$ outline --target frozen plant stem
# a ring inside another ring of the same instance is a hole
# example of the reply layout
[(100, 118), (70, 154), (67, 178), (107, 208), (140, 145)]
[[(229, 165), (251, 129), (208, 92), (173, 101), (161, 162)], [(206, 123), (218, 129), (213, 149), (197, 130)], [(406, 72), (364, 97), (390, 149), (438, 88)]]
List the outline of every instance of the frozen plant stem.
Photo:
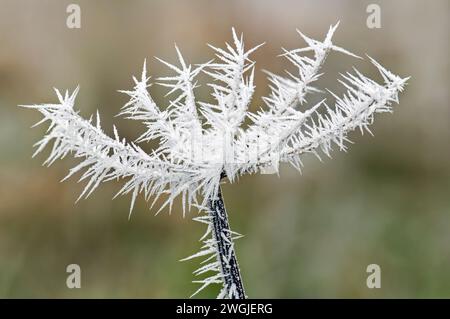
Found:
[[(309, 152), (321, 159), (322, 154), (330, 157), (334, 149), (345, 151), (351, 142), (349, 134), (356, 129), (369, 133), (376, 114), (392, 112), (409, 77), (403, 78), (393, 73), (369, 57), (370, 62), (376, 67), (383, 79), (383, 83), (376, 82), (354, 68), (353, 72), (342, 74), (339, 81), (346, 89), (346, 93), (338, 96), (329, 90), (321, 90), (314, 85), (321, 75), (321, 68), (329, 54), (336, 52), (355, 57), (359, 57), (333, 43), (332, 38), (337, 28), (338, 24), (330, 27), (323, 41), (312, 39), (299, 32), (307, 45), (302, 48), (283, 50), (282, 56), (294, 66), (284, 76), (268, 72), (270, 94), (262, 99), (265, 104), (255, 112), (248, 110), (254, 94), (255, 63), (249, 56), (261, 45), (245, 50), (243, 36), (232, 30), (232, 44), (226, 43), (225, 48), (211, 46), (215, 54), (215, 59), (199, 65), (188, 65), (177, 46), (176, 51), (179, 63), (175, 65), (158, 59), (172, 71), (172, 75), (157, 78), (156, 83), (169, 89), (170, 104), (162, 109), (154, 101), (148, 87), (152, 86), (145, 62), (140, 79), (133, 76), (134, 88), (123, 91), (130, 98), (119, 114), (129, 119), (143, 121), (145, 132), (132, 143), (122, 138), (113, 126), (113, 138), (103, 131), (99, 115), (85, 120), (74, 106), (78, 88), (71, 93), (56, 91), (59, 102), (25, 106), (43, 113), (43, 118), (38, 124), (49, 122), (47, 133), (36, 145), (35, 155), (51, 145), (51, 151), (44, 164), (49, 165), (69, 155), (81, 160), (65, 178), (81, 173), (80, 180), (88, 182), (79, 198), (86, 198), (104, 182), (116, 180), (125, 182), (116, 195), (131, 194), (130, 215), (138, 194), (155, 203), (162, 196), (167, 196), (159, 211), (166, 207), (171, 208), (174, 198), (181, 197), (183, 210), (196, 207), (203, 213), (193, 219), (208, 226), (202, 238), (200, 251), (184, 259), (204, 258), (194, 273), (200, 286), (193, 296), (212, 284), (222, 285), (218, 298), (246, 298), (233, 244), (240, 235), (231, 231), (220, 188), (222, 180), (233, 184), (240, 176), (257, 173), (279, 173), (279, 164), (288, 163), (300, 171), (303, 166), (302, 157)], [(209, 76), (212, 99), (207, 102), (197, 101), (195, 90), (199, 85), (197, 76), (202, 73)], [(312, 94), (327, 95), (335, 102), (325, 102), (326, 98), (313, 106), (307, 98)], [(139, 145), (147, 141), (158, 145), (146, 153)]]
[(208, 207), (211, 220), (212, 230), (215, 242), (217, 258), (220, 263), (220, 268), (224, 284), (223, 293), (233, 299), (246, 299), (239, 267), (234, 249), (234, 244), (226, 210), (221, 192), (220, 185), (218, 191), (216, 198), (208, 199)]

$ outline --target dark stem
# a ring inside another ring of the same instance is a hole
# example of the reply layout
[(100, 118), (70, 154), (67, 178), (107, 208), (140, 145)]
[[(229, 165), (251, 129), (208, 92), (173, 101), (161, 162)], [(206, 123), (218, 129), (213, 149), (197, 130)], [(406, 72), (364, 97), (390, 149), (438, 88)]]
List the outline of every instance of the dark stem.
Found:
[(227, 213), (225, 208), (220, 186), (219, 185), (218, 193), (216, 198), (208, 201), (209, 213), (212, 218), (212, 222), (214, 238), (216, 242), (218, 258), (220, 262), (224, 283), (224, 289), (226, 289), (226, 296), (232, 299), (245, 299), (246, 297), (241, 276), (234, 249), (232, 235), (229, 224)]

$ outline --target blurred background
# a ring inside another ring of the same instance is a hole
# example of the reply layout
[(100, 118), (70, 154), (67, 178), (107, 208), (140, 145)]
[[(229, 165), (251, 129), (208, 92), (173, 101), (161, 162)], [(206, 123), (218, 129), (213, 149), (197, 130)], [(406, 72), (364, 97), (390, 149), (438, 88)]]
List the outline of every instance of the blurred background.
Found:
[[(254, 298), (293, 298), (316, 297), (369, 298), (450, 297), (450, 118), (449, 95), (449, 4), (448, 0), (420, 1), (279, 1), (211, 1), (48, 1), (0, 0), (0, 297), (94, 297), (185, 298), (196, 290), (191, 273), (198, 265), (198, 261), (177, 262), (199, 249), (203, 226), (190, 220), (197, 214), (194, 210), (183, 219), (179, 206), (156, 216), (141, 197), (128, 221), (129, 196), (111, 200), (120, 184), (104, 184), (89, 199), (73, 204), (83, 187), (75, 178), (59, 184), (75, 160), (67, 159), (47, 168), (41, 166), (45, 153), (32, 160), (32, 145), (45, 133), (45, 127), (29, 128), (41, 118), (37, 112), (19, 108), (18, 104), (57, 102), (51, 87), (72, 89), (81, 84), (77, 107), (85, 117), (99, 110), (106, 132), (111, 133), (113, 122), (128, 141), (136, 138), (144, 129), (140, 123), (114, 117), (127, 99), (116, 90), (132, 87), (131, 74), (139, 74), (145, 57), (151, 74), (156, 77), (170, 74), (165, 67), (151, 57), (158, 56), (175, 63), (174, 41), (191, 64), (209, 60), (213, 55), (206, 42), (219, 46), (230, 39), (232, 25), (245, 35), (247, 47), (268, 42), (252, 56), (256, 61), (256, 93), (252, 110), (263, 104), (259, 96), (268, 94), (263, 69), (279, 72), (290, 67), (284, 59), (277, 57), (282, 47), (295, 48), (304, 45), (295, 28), (314, 38), (323, 38), (330, 24), (342, 21), (334, 39), (335, 43), (359, 55), (369, 54), (395, 73), (412, 77), (393, 115), (379, 115), (372, 129), (375, 136), (352, 134), (353, 144), (348, 153), (335, 152), (333, 158), (320, 162), (312, 156), (306, 156), (303, 176), (286, 166), (280, 175), (245, 176), (237, 183), (223, 188), (232, 228), (246, 236), (235, 243), (247, 294)], [(364, 73), (381, 80), (372, 64), (333, 53), (329, 59), (319, 85), (340, 92), (337, 75), (355, 65)], [(82, 289), (66, 288), (66, 265), (78, 263), (82, 271)], [(382, 289), (368, 289), (366, 267), (373, 263), (380, 265), (382, 273)], [(381, 7), (381, 29), (370, 29), (366, 27), (367, 7), (372, 2)], [(66, 7), (73, 2), (81, 6), (81, 29), (68, 29)], [(166, 106), (165, 90), (154, 86), (151, 92), (160, 105)], [(201, 293), (198, 297), (214, 297), (218, 290), (214, 288)], [(209, 99), (209, 94), (203, 86), (198, 92), (199, 99)]]

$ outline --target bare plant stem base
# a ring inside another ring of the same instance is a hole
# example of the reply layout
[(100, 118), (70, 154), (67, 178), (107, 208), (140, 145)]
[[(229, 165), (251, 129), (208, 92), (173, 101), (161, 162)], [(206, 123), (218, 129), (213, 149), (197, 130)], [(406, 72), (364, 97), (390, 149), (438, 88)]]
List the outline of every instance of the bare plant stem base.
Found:
[(220, 186), (219, 187), (217, 197), (213, 200), (209, 199), (208, 203), (209, 213), (211, 217), (211, 223), (213, 230), (214, 237), (217, 247), (217, 253), (221, 268), (224, 282), (224, 289), (226, 289), (226, 295), (233, 299), (245, 299), (246, 297), (238, 264), (234, 248), (231, 229), (229, 225), (228, 218), (223, 199)]

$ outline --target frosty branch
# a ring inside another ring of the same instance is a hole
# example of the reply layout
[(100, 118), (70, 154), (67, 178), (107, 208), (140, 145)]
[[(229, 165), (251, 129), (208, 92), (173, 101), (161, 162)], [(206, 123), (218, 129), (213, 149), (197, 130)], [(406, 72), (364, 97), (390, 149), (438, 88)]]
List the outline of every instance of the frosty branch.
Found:
[[(125, 180), (117, 195), (131, 194), (130, 214), (137, 197), (141, 192), (147, 201), (151, 199), (154, 203), (164, 194), (165, 199), (160, 208), (171, 207), (175, 198), (181, 197), (184, 211), (194, 206), (207, 213), (194, 219), (207, 225), (201, 252), (187, 258), (206, 257), (194, 275), (213, 274), (198, 281), (201, 285), (198, 292), (213, 282), (223, 285), (219, 297), (232, 298), (246, 298), (234, 248), (234, 241), (239, 235), (231, 231), (219, 184), (227, 179), (231, 184), (240, 175), (268, 171), (278, 173), (279, 163), (288, 163), (300, 170), (304, 153), (311, 153), (320, 158), (321, 153), (329, 156), (334, 146), (345, 151), (349, 140), (348, 133), (358, 128), (368, 132), (376, 113), (390, 112), (408, 79), (393, 74), (373, 59), (369, 59), (383, 77), (384, 83), (379, 84), (356, 70), (343, 75), (339, 82), (348, 90), (342, 97), (328, 91), (335, 101), (331, 107), (324, 100), (313, 106), (308, 105), (307, 98), (310, 93), (323, 94), (314, 85), (321, 75), (321, 68), (330, 53), (334, 52), (360, 58), (333, 43), (332, 38), (338, 24), (330, 28), (323, 41), (312, 39), (299, 32), (307, 47), (285, 51), (281, 54), (294, 66), (295, 71), (282, 76), (267, 71), (271, 94), (263, 99), (265, 105), (254, 114), (248, 110), (254, 91), (254, 63), (249, 56), (261, 45), (245, 50), (243, 36), (232, 31), (233, 43), (221, 48), (210, 46), (215, 54), (215, 60), (194, 66), (187, 63), (177, 46), (178, 66), (159, 59), (175, 74), (158, 78), (156, 83), (168, 88), (169, 106), (163, 109), (157, 106), (148, 90), (151, 85), (145, 62), (140, 78), (133, 77), (134, 86), (131, 90), (121, 91), (130, 97), (119, 114), (129, 119), (143, 121), (145, 132), (133, 143), (120, 138), (114, 126), (114, 138), (103, 133), (98, 112), (95, 119), (84, 120), (74, 108), (78, 87), (70, 95), (67, 90), (64, 95), (57, 90), (58, 103), (25, 106), (38, 110), (44, 117), (38, 124), (49, 121), (48, 133), (37, 143), (35, 155), (52, 143), (51, 153), (44, 163), (48, 165), (70, 154), (81, 160), (64, 179), (83, 171), (80, 180), (86, 180), (87, 184), (79, 198), (87, 197), (103, 182), (114, 180)], [(196, 99), (197, 77), (202, 72), (213, 79), (208, 85), (212, 92), (212, 101), (203, 102)], [(137, 144), (154, 141), (160, 145), (147, 154)], [(251, 122), (243, 125), (246, 118)]]

